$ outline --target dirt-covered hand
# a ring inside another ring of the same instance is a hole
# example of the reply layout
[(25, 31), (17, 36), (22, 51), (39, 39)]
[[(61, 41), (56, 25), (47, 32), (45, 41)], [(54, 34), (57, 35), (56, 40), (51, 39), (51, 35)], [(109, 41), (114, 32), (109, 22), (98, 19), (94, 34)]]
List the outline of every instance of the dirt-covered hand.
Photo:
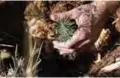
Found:
[(116, 7), (117, 3), (113, 2), (112, 3), (108, 2), (100, 1), (95, 1), (95, 2), (88, 4), (83, 5), (66, 12), (60, 13), (55, 13), (50, 15), (50, 18), (55, 21), (56, 21), (67, 18), (72, 19), (74, 19), (78, 27), (77, 26), (77, 30), (76, 30), (71, 38), (72, 39), (70, 39), (65, 42), (53, 41), (54, 47), (55, 48), (59, 50), (60, 54), (68, 54), (74, 52), (76, 50), (77, 50), (81, 51), (86, 49), (89, 50), (88, 48), (89, 46), (93, 46), (94, 43), (97, 39), (98, 38), (101, 31), (105, 23), (107, 18), (108, 8), (108, 7), (112, 9), (114, 7)]

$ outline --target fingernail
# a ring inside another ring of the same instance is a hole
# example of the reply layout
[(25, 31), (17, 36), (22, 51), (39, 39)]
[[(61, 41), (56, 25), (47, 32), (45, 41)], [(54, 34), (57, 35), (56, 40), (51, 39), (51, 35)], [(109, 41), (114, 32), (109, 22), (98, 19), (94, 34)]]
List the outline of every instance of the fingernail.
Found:
[(55, 20), (53, 13), (52, 15), (50, 15), (51, 20)]
[(60, 55), (63, 54), (61, 50), (59, 50), (59, 53)]
[(55, 41), (51, 42), (54, 44), (57, 42)]

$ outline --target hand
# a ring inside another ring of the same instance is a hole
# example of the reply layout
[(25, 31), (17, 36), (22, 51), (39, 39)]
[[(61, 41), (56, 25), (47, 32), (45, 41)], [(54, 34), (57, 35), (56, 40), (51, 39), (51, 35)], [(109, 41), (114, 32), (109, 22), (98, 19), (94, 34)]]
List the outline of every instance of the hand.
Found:
[[(67, 18), (72, 19), (74, 19), (77, 25), (78, 25), (77, 30), (76, 30), (71, 38), (72, 39), (70, 39), (65, 42), (53, 41), (54, 48), (58, 49), (61, 55), (62, 54), (68, 54), (74, 52), (76, 50), (80, 50), (80, 51), (87, 49), (88, 51), (90, 50), (86, 47), (92, 46), (99, 36), (100, 33), (106, 21), (106, 17), (105, 17), (107, 10), (108, 6), (107, 8), (107, 3), (103, 1), (97, 2), (97, 1), (92, 3), (84, 5), (83, 5), (72, 10), (65, 12), (61, 13), (57, 13), (51, 14), (50, 18), (55, 21), (56, 21)], [(111, 6), (113, 7), (112, 4)]]

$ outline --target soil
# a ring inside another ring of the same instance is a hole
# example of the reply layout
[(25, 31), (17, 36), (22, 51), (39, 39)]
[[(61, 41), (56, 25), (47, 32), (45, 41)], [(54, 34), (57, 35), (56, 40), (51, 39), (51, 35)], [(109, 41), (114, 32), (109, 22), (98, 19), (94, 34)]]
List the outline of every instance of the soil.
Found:
[[(114, 20), (110, 18), (110, 19), (108, 22), (108, 26), (107, 26), (112, 32), (109, 43), (109, 46), (105, 47), (104, 48), (102, 51), (103, 54), (101, 62), (96, 64), (94, 63), (95, 57), (95, 56), (92, 52), (90, 53), (83, 53), (79, 55), (73, 60), (66, 59), (59, 55), (56, 51), (57, 50), (51, 49), (50, 53), (49, 50), (46, 50), (46, 45), (51, 45), (52, 47), (51, 41), (45, 40), (44, 46), (42, 49), (42, 53), (41, 57), (42, 61), (39, 66), (38, 68), (39, 68), (38, 76), (43, 77), (71, 77), (90, 76), (112, 76), (120, 76), (118, 73), (120, 72), (120, 70), (118, 69), (114, 71), (107, 73), (103, 73), (99, 71), (101, 68), (114, 62), (117, 57), (119, 57), (120, 53), (119, 54), (120, 47), (115, 45), (116, 42), (120, 43), (120, 39), (118, 31), (115, 29), (114, 25), (110, 24), (110, 23)], [(24, 34), (25, 30), (24, 23), (25, 18), (24, 13), (25, 7), (27, 6), (27, 2), (20, 2), (16, 1), (18, 2), (6, 2), (0, 5), (0, 40), (0, 44), (5, 44), (14, 45), (14, 47), (13, 48), (5, 47), (0, 46), (0, 49), (7, 49), (13, 56), (14, 54), (16, 44), (18, 44), (18, 52), (20, 56), (23, 56), (23, 46)], [(72, 1), (59, 2), (57, 1), (53, 2), (47, 1), (49, 2), (46, 2), (48, 8), (47, 9), (51, 12), (45, 13), (47, 14), (55, 12), (61, 12), (66, 11), (83, 4), (90, 3), (88, 2), (74, 2), (74, 5)], [(10, 65), (6, 65), (10, 60), (9, 59), (4, 61), (6, 66), (8, 66)], [(48, 16), (46, 15), (47, 20), (49, 20)], [(63, 5), (60, 7), (57, 5), (59, 5)], [(48, 6), (49, 4), (49, 8)], [(62, 9), (60, 8), (62, 7)]]

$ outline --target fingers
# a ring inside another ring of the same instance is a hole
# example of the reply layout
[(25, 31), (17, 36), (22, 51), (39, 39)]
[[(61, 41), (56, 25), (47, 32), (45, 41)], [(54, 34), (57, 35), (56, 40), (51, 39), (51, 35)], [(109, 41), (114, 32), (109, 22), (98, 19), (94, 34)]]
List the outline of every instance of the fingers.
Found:
[(93, 20), (91, 12), (84, 12), (86, 13), (82, 13), (79, 17), (78, 19), (75, 19), (76, 23), (78, 26), (79, 27), (83, 26), (84, 27), (87, 29), (91, 29), (89, 27), (93, 26), (92, 25), (92, 20)]
[[(79, 45), (81, 44), (82, 47), (84, 44), (87, 44), (89, 42), (89, 40), (86, 41), (85, 40), (86, 40), (89, 33), (82, 29), (78, 29), (73, 35), (71, 39), (66, 42), (58, 42), (58, 41), (53, 41), (53, 44), (54, 44), (54, 48), (58, 49), (60, 51), (60, 54), (64, 54), (64, 53), (71, 53), (74, 52), (74, 49), (73, 48), (74, 48), (74, 46), (75, 46), (79, 44)], [(84, 41), (85, 41), (85, 42)], [(82, 44), (81, 44), (82, 43)], [(80, 46), (79, 47), (80, 47)]]
[(90, 33), (86, 30), (82, 29), (77, 29), (71, 38), (72, 39), (67, 40), (67, 42), (65, 42), (53, 41), (54, 47), (55, 48), (69, 48), (67, 49), (74, 47), (75, 45), (80, 43), (87, 39), (87, 35), (88, 37)]
[(88, 39), (86, 40), (78, 46), (79, 50), (82, 46), (86, 46), (85, 45), (90, 43), (90, 41), (92, 40)]
[(54, 47), (55, 48), (67, 48), (69, 47), (65, 46), (65, 42), (53, 41)]
[(65, 12), (59, 13), (55, 13), (50, 15), (51, 20), (56, 21), (57, 21), (68, 18), (71, 19), (76, 19), (79, 15), (80, 14), (78, 9), (76, 7), (75, 9)]
[(82, 42), (88, 38), (90, 34), (90, 32), (86, 30), (81, 28), (82, 29), (77, 29), (71, 38), (72, 39), (70, 39), (66, 42), (66, 46), (70, 48), (72, 47), (73, 49), (76, 45), (81, 44), (81, 42)]
[[(66, 48), (61, 46), (60, 48), (60, 46), (56, 46), (56, 44), (56, 43), (54, 44), (55, 46), (54, 48), (57, 48), (59, 51), (60, 56), (61, 55), (66, 54), (70, 54), (74, 52), (76, 51), (74, 50), (82, 50), (80, 51), (84, 50), (82, 49), (86, 47), (87, 49), (87, 45), (92, 41), (88, 39), (84, 41), (83, 42), (73, 49), (74, 48)], [(59, 41), (59, 43), (60, 43), (60, 42)], [(57, 45), (58, 45), (59, 44), (57, 44)]]
[[(76, 49), (67, 48), (57, 46), (53, 47), (56, 48), (60, 51), (59, 52), (60, 55), (73, 53), (75, 50), (75, 49), (83, 50), (80, 48), (84, 48), (88, 46), (85, 46), (90, 43), (90, 40), (88, 39), (84, 41), (80, 44), (80, 45), (75, 48)], [(56, 44), (55, 42), (54, 46)], [(59, 41), (59, 43), (60, 43), (60, 42)]]
[(70, 54), (74, 52), (74, 49), (61, 48), (59, 48), (59, 54), (61, 55), (66, 54)]
[(53, 41), (54, 47), (55, 48), (59, 50), (60, 55), (65, 54), (69, 54), (74, 52), (74, 49), (71, 49), (67, 47), (65, 47), (65, 43), (63, 42)]

